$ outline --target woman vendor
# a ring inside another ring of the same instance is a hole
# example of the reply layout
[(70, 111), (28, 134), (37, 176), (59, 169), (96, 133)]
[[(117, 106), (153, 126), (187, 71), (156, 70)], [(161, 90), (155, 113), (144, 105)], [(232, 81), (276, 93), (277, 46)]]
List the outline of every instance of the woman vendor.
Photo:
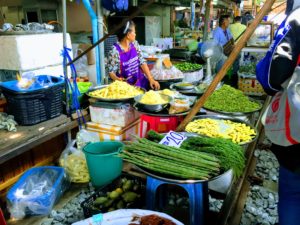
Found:
[(117, 34), (118, 38), (118, 42), (114, 44), (112, 49), (109, 54), (108, 59), (108, 64), (109, 74), (112, 80), (126, 80), (127, 83), (149, 90), (151, 88), (157, 90), (161, 87), (158, 82), (154, 80), (147, 65), (146, 60), (142, 56), (141, 51), (139, 45), (136, 40), (135, 25), (133, 21), (128, 21), (123, 28), (121, 28)]

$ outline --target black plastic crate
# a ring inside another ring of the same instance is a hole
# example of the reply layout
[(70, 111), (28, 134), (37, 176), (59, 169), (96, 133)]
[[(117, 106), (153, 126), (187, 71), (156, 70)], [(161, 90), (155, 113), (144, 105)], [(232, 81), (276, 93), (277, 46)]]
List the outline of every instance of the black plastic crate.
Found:
[(14, 91), (2, 86), (2, 91), (7, 101), (8, 113), (14, 116), (16, 122), (20, 125), (32, 125), (54, 118), (58, 116), (62, 113), (63, 105), (63, 95), (64, 83), (60, 81), (59, 83), (51, 86), (33, 91), (22, 92)]
[[(85, 218), (88, 218), (96, 214), (109, 212), (108, 211), (109, 206), (108, 208), (98, 209), (94, 208), (93, 205), (95, 201), (98, 197), (105, 197), (107, 196), (107, 192), (111, 192), (121, 186), (122, 180), (124, 178), (131, 180), (133, 180), (135, 184), (138, 184), (140, 188), (137, 192), (140, 196), (137, 200), (131, 203), (127, 203), (124, 207), (124, 209), (144, 208), (145, 207), (146, 185), (146, 180), (143, 179), (138, 177), (133, 176), (129, 174), (124, 173), (114, 180), (109, 184), (95, 191), (96, 192), (89, 197), (86, 200), (80, 204), (83, 210)], [(117, 201), (121, 199), (121, 197), (114, 200)]]

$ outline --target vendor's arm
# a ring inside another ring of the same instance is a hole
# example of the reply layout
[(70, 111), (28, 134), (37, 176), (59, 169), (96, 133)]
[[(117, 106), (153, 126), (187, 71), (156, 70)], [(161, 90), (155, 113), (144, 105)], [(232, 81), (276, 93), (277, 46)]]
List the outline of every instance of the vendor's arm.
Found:
[(140, 65), (144, 73), (149, 81), (150, 85), (151, 88), (156, 90), (160, 89), (160, 86), (158, 82), (156, 81), (155, 80), (151, 74), (151, 73), (148, 67), (147, 62), (143, 57), (142, 54), (140, 47), (137, 41), (136, 41), (133, 43), (137, 51), (140, 63)]
[(300, 54), (300, 19), (297, 15), (300, 13), (300, 9), (296, 9), (288, 18), (289, 24), (291, 28), (286, 35), (278, 45), (273, 56), (270, 70), (269, 79), (270, 84), (274, 89), (279, 90), (282, 88), (281, 86), (284, 81), (292, 76), (297, 63), (298, 58)]
[(108, 57), (108, 71), (109, 75), (112, 80), (122, 80), (122, 78), (119, 78), (116, 74), (120, 72), (120, 59), (119, 54), (116, 48), (113, 46), (111, 51), (109, 52)]

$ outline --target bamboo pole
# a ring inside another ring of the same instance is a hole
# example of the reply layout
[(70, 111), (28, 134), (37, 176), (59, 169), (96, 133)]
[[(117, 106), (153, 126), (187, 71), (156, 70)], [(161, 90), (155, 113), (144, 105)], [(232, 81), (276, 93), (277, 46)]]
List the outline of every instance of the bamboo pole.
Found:
[(265, 15), (269, 12), (275, 0), (267, 0), (266, 2), (258, 14), (237, 43), (232, 52), (218, 73), (214, 78), (212, 82), (206, 91), (196, 103), (189, 113), (177, 128), (177, 131), (183, 131), (186, 126), (193, 118), (199, 111), (200, 109), (208, 98), (213, 92), (217, 86), (218, 84), (223, 78), (229, 69), (236, 59), (238, 55), (244, 46), (255, 30), (258, 25), (262, 20)]

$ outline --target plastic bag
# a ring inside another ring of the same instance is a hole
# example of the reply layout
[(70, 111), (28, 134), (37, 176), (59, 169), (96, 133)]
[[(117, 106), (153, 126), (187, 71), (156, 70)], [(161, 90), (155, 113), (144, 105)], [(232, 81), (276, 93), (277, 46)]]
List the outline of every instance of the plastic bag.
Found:
[(151, 71), (151, 73), (154, 79), (157, 80), (163, 80), (176, 79), (180, 79), (184, 77), (183, 73), (174, 66), (168, 69), (163, 66), (162, 59), (158, 59), (154, 67)]
[(39, 167), (33, 168), (27, 171), (9, 191), (7, 196), (8, 202), (8, 208), (11, 214), (11, 217), (17, 219), (21, 219), (28, 215), (44, 215), (49, 214), (52, 209), (55, 202), (60, 198), (62, 194), (67, 188), (69, 183), (64, 169), (60, 167), (48, 166), (43, 167)]
[(85, 183), (89, 182), (90, 178), (86, 162), (86, 159), (84, 153), (74, 147), (76, 142), (76, 140), (74, 140), (70, 142), (62, 153), (59, 160), (59, 164), (65, 169), (69, 177), (71, 182), (78, 183)]
[(86, 130), (85, 129), (81, 129), (77, 134), (76, 136), (77, 148), (78, 150), (82, 150), (84, 146), (91, 142), (98, 142), (99, 140), (99, 138), (92, 135)]
[[(86, 77), (88, 74), (88, 62), (87, 55), (85, 55), (83, 56), (74, 63), (76, 70), (78, 76), (81, 77)], [(78, 48), (74, 50), (75, 55), (73, 56), (76, 57), (83, 52), (83, 50), (79, 48)]]

